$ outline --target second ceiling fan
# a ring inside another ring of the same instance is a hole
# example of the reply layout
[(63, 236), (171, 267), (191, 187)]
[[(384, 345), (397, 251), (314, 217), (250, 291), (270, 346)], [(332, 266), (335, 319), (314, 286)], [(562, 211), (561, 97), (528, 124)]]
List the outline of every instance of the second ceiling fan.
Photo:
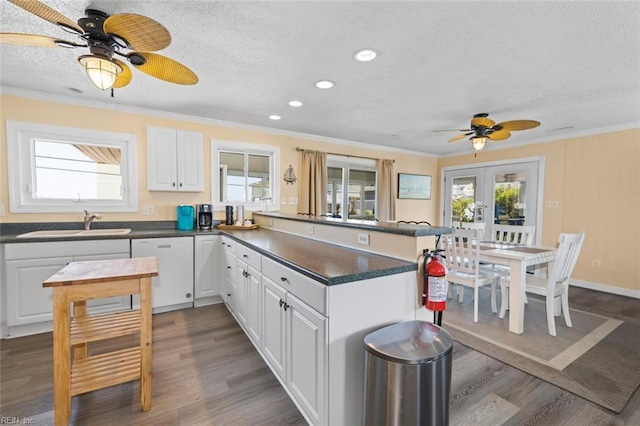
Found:
[(497, 141), (505, 140), (510, 137), (512, 131), (517, 131), (531, 129), (539, 126), (540, 122), (533, 120), (514, 120), (497, 123), (488, 117), (489, 113), (477, 113), (471, 120), (469, 129), (453, 129), (437, 130), (434, 132), (460, 131), (464, 133), (450, 139), (448, 143), (456, 142), (469, 136), (475, 150), (478, 151), (482, 149), (488, 140)]

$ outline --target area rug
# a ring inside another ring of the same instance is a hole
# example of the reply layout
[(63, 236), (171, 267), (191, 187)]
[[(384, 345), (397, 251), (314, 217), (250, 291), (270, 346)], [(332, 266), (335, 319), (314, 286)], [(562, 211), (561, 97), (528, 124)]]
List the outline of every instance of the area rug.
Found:
[[(504, 319), (499, 319), (497, 314), (490, 313), (490, 288), (481, 288), (479, 302), (479, 323), (473, 323), (473, 295), (470, 289), (466, 289), (464, 302), (460, 303), (456, 300), (450, 300), (444, 313), (442, 327), (452, 334), (454, 340), (586, 399), (616, 413), (620, 413), (640, 384), (640, 322), (636, 319), (574, 308), (570, 308), (573, 327), (568, 329), (562, 317), (556, 317), (556, 337), (550, 336), (547, 327), (544, 300), (530, 297), (525, 309), (524, 333), (520, 335), (508, 332), (508, 312)], [(498, 293), (498, 308), (500, 302)]]

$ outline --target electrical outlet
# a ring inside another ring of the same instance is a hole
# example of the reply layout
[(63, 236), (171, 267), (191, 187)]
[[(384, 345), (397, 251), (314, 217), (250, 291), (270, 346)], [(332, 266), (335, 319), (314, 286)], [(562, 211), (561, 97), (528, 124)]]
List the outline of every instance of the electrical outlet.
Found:
[(306, 230), (307, 234), (314, 234), (314, 226), (310, 225), (306, 227)]
[(143, 215), (154, 215), (154, 206), (152, 205), (147, 205), (143, 206)]
[(273, 226), (273, 221), (272, 219), (268, 219), (268, 226)]
[(281, 199), (281, 203), (282, 205), (286, 205), (287, 203), (287, 198), (283, 196)]
[(298, 203), (298, 198), (296, 197), (289, 197), (289, 204), (292, 205), (297, 205)]
[(559, 201), (551, 200), (549, 201), (545, 201), (545, 208), (558, 208), (559, 206)]
[(593, 266), (595, 268), (600, 268), (601, 266), (601, 260), (599, 259), (593, 259), (592, 267)]
[(357, 235), (358, 239), (358, 244), (367, 245), (369, 245), (369, 234), (362, 233), (358, 233)]

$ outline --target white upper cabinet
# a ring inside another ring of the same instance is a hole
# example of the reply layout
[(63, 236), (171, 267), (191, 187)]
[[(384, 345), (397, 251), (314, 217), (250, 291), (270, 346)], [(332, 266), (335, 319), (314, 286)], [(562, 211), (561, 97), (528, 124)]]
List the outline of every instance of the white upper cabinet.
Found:
[(202, 192), (204, 187), (203, 182), (203, 133), (149, 126), (147, 130), (148, 178), (148, 190), (153, 191), (169, 191)]

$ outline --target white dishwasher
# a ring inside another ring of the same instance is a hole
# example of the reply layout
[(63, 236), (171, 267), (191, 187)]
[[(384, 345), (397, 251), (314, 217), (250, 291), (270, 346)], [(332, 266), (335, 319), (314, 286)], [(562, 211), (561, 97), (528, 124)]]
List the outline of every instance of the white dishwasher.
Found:
[[(158, 265), (158, 276), (153, 278), (152, 291), (152, 305), (155, 313), (184, 308), (193, 307), (194, 274), (193, 270), (194, 248), (193, 237), (173, 237), (169, 238), (131, 239), (131, 258), (156, 256)], [(134, 295), (133, 300), (134, 309), (139, 307), (139, 295)]]

